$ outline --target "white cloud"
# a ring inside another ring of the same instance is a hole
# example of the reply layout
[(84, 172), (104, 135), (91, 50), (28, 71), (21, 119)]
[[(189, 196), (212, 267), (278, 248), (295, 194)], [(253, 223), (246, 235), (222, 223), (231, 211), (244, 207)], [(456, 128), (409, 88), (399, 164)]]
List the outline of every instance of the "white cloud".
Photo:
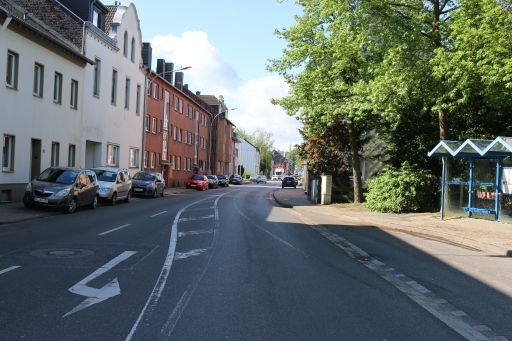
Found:
[(230, 108), (236, 106), (237, 110), (229, 113), (229, 118), (234, 124), (248, 132), (254, 132), (258, 126), (274, 134), (275, 147), (279, 150), (288, 150), (302, 140), (297, 128), (301, 127), (301, 123), (294, 118), (287, 115), (281, 107), (272, 105), (269, 99), (282, 97), (288, 94), (288, 86), (281, 77), (272, 76), (251, 80), (243, 85), (241, 80), (236, 71), (228, 64), (222, 60), (219, 50), (210, 44), (206, 33), (199, 31), (188, 31), (183, 33), (181, 37), (176, 37), (172, 35), (162, 36), (158, 35), (151, 40), (154, 58), (163, 59), (167, 62), (173, 62), (176, 68), (188, 66), (193, 67), (185, 72), (185, 83), (190, 85), (190, 91), (201, 91), (202, 94), (223, 95)]

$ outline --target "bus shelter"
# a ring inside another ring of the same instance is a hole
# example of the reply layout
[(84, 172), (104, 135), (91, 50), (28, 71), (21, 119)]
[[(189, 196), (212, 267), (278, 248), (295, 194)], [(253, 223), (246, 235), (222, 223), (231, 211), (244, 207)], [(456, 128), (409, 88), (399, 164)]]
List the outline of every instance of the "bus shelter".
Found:
[(428, 157), (442, 157), (442, 165), (441, 219), (444, 219), (446, 215), (459, 215), (463, 213), (471, 217), (475, 216), (489, 219), (512, 222), (512, 137), (499, 137), (494, 140), (469, 139), (465, 141), (440, 141), (436, 147), (428, 153)]

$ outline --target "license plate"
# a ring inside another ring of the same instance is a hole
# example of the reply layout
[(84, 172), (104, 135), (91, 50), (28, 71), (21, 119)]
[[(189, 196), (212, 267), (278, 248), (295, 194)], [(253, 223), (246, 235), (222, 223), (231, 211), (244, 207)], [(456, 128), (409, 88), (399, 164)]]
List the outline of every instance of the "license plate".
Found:
[(138, 192), (142, 192), (144, 190), (139, 188), (134, 188), (133, 190)]
[(192, 187), (196, 187), (198, 185), (194, 184), (189, 185)]
[(34, 200), (37, 202), (46, 203), (48, 203), (48, 199), (42, 198), (37, 198), (37, 196)]

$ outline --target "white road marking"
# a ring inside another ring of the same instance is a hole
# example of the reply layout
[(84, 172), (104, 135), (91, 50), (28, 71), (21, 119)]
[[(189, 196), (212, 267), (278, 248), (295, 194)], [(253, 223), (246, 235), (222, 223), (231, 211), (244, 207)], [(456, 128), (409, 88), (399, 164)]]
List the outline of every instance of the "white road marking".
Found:
[(150, 316), (156, 305), (166, 284), (167, 279), (173, 262), (177, 241), (177, 226), (181, 213), (187, 208), (200, 202), (211, 199), (208, 197), (183, 207), (176, 215), (172, 225), (169, 249), (162, 269), (154, 288), (140, 314), (125, 340), (127, 341), (131, 340), (141, 321), (146, 315)]
[[(388, 268), (386, 264), (377, 260), (367, 261), (357, 260), (379, 275), (408, 296), (426, 310), (466, 339), (471, 341), (494, 340), (510, 341), (502, 336), (491, 336), (493, 333), (488, 327), (471, 318), (464, 312), (458, 309), (426, 288), (402, 274), (392, 268)], [(325, 227), (317, 224), (303, 215), (291, 209), (283, 209), (288, 212), (299, 217), (305, 223), (338, 246), (346, 252), (352, 257), (356, 256), (369, 256), (366, 252), (356, 247), (342, 237), (332, 232)], [(482, 334), (481, 331), (486, 331), (486, 335)]]
[(196, 235), (209, 233), (213, 233), (213, 230), (198, 230), (194, 231), (180, 232), (178, 234), (178, 237), (183, 237), (191, 235)]
[(176, 252), (174, 256), (174, 260), (178, 260), (187, 258), (191, 256), (197, 256), (202, 254), (206, 252), (208, 250), (206, 249), (194, 249), (196, 250), (192, 250), (185, 252)]
[(198, 217), (182, 218), (178, 221), (180, 222), (193, 221), (203, 219), (207, 219), (214, 218), (214, 215), (208, 215), (206, 216)]
[(87, 299), (72, 310), (65, 314), (63, 317), (67, 316), (92, 305), (103, 301), (109, 298), (120, 294), (120, 289), (117, 277), (106, 285), (99, 289), (87, 286), (87, 283), (98, 277), (126, 259), (138, 252), (135, 251), (126, 251), (104, 265), (100, 268), (69, 289), (70, 292), (88, 297)]
[(10, 267), (0, 271), (0, 275), (15, 269), (21, 267), (19, 266), (12, 266)]
[(167, 213), (167, 211), (163, 211), (163, 212), (158, 213), (151, 216), (149, 217), (154, 217), (162, 214)]
[(132, 224), (127, 224), (122, 226), (121, 226), (107, 231), (99, 234), (97, 235), (104, 235), (115, 231), (131, 225)]

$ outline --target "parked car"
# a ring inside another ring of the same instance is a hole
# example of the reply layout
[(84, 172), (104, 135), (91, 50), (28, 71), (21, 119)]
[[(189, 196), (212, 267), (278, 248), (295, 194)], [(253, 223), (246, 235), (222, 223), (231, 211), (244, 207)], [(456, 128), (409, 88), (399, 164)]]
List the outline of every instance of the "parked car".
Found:
[(125, 169), (121, 169), (105, 167), (97, 167), (92, 169), (96, 174), (99, 185), (99, 197), (100, 201), (107, 201), (111, 205), (115, 205), (118, 200), (123, 200), (126, 202), (130, 202), (131, 198), (131, 193), (132, 183), (130, 173)]
[(219, 186), (228, 187), (229, 187), (229, 181), (228, 176), (224, 175), (216, 175), (219, 182)]
[(235, 184), (242, 185), (243, 181), (242, 177), (239, 175), (232, 175), (229, 180), (230, 185), (231, 184)]
[(165, 185), (165, 181), (161, 173), (157, 172), (143, 171), (139, 171), (133, 176), (132, 181), (132, 195), (136, 195), (147, 196), (155, 198), (159, 195), (164, 196), (166, 188)]
[(258, 175), (257, 178), (256, 182), (259, 184), (261, 182), (265, 183), (265, 184), (267, 183), (267, 179), (265, 175)]
[(292, 187), (296, 188), (297, 183), (296, 182), (294, 177), (292, 176), (285, 176), (282, 181), (282, 188), (287, 187)]
[(198, 190), (207, 190), (209, 186), (209, 182), (207, 177), (203, 175), (197, 175), (197, 174), (189, 177), (187, 181), (186, 186), (187, 189), (194, 188)]
[(25, 206), (30, 208), (36, 205), (62, 209), (69, 213), (73, 213), (78, 206), (89, 205), (93, 210), (97, 207), (99, 187), (96, 175), (93, 171), (70, 167), (49, 167), (27, 185), (23, 201)]
[(209, 182), (209, 188), (217, 188), (219, 187), (219, 183), (218, 179), (216, 175), (206, 175), (207, 178)]
[(256, 174), (254, 174), (250, 176), (249, 179), (251, 182), (257, 182), (258, 175)]

